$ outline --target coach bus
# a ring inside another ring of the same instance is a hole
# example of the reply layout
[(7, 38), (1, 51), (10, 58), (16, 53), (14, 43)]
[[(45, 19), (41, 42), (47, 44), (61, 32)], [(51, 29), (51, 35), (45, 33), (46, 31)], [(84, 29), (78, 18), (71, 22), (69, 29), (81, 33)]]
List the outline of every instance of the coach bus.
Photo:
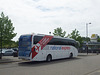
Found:
[(68, 58), (77, 57), (78, 53), (77, 46), (77, 42), (75, 40), (62, 37), (54, 36), (50, 35), (38, 34), (31, 34), (27, 35), (21, 35), (19, 39), (19, 48), (18, 57), (19, 59), (23, 59), (33, 61), (51, 61), (55, 59)]

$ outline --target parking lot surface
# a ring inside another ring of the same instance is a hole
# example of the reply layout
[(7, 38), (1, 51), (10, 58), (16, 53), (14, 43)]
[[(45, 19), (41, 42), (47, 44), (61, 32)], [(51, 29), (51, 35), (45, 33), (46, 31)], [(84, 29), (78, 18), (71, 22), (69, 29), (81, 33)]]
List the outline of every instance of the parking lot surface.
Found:
[(21, 60), (17, 62), (11, 63), (0, 64), (0, 75), (100, 75), (100, 55), (88, 55), (82, 54), (84, 55), (80, 55), (76, 58), (71, 59), (67, 59), (55, 60), (51, 62), (35, 62), (23, 61)]

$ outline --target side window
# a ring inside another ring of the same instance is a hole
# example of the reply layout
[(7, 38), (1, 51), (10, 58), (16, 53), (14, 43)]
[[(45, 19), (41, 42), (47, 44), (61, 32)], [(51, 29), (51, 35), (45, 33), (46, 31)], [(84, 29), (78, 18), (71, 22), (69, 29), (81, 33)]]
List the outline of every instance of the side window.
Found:
[(37, 42), (37, 38), (38, 37), (34, 36), (33, 44), (36, 44)]
[[(46, 45), (70, 45), (76, 47), (76, 42), (72, 40), (65, 39), (57, 38), (52, 38), (48, 44)], [(42, 36), (34, 36), (34, 40), (33, 43), (36, 44), (44, 37)]]
[(68, 44), (65, 39), (54, 38), (47, 44), (50, 45), (67, 45)]
[(49, 45), (55, 45), (56, 44), (55, 39), (56, 38), (52, 38), (48, 44)]
[(48, 44), (49, 45), (55, 45), (54, 40), (56, 39), (52, 38)]
[(33, 44), (37, 44), (43, 37), (44, 36), (34, 36), (34, 39)]

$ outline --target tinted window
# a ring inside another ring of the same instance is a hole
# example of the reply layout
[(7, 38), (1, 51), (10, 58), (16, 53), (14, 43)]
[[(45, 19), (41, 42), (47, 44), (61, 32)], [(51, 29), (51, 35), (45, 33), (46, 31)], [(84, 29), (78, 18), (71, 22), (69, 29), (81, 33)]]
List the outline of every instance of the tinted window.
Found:
[(21, 36), (19, 39), (19, 47), (26, 47), (30, 45), (31, 45), (31, 35), (24, 35), (26, 36)]
[[(52, 38), (48, 44), (49, 45), (67, 45), (76, 46), (76, 42), (73, 40), (68, 39), (56, 38)], [(37, 44), (43, 37), (44, 36), (34, 36), (34, 44)]]
[(52, 45), (50, 44), (55, 45), (66, 45), (67, 43), (64, 39), (54, 38), (47, 44)]
[(42, 36), (34, 36), (34, 42), (32, 43), (36, 44), (44, 37)]

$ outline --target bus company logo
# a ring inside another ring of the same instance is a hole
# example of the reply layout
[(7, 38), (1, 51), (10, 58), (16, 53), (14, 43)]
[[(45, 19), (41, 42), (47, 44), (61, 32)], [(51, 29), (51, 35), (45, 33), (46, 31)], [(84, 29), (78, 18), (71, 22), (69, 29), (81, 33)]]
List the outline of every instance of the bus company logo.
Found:
[(42, 50), (53, 37), (54, 36), (47, 36), (45, 35), (34, 47), (33, 45), (32, 52), (32, 59), (38, 54), (40, 50)]
[(35, 47), (35, 51), (38, 53), (41, 49), (41, 46), (38, 42)]
[(62, 50), (70, 50), (70, 47), (62, 47)]
[(49, 38), (45, 38), (47, 37), (44, 38), (35, 45), (35, 52), (37, 53), (45, 47), (46, 43), (50, 42), (49, 41)]
[(54, 46), (50, 46), (50, 50), (70, 50), (72, 48), (68, 47), (63, 47), (59, 46), (61, 47)]

